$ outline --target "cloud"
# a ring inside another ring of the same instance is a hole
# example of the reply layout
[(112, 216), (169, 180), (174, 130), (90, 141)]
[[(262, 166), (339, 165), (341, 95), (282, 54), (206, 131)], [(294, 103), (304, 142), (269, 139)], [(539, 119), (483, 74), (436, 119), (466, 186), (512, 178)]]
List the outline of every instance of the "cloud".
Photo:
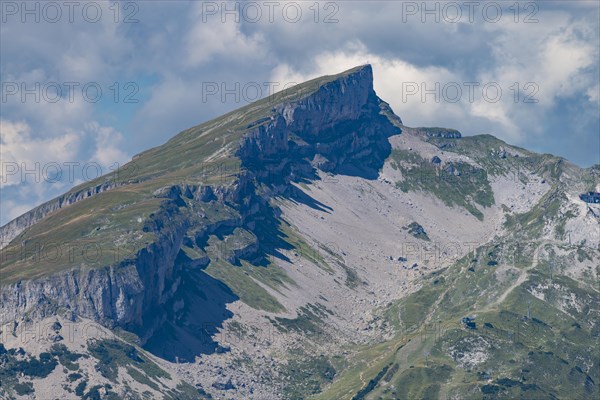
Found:
[(86, 125), (86, 129), (91, 135), (95, 137), (95, 141), (96, 145), (94, 154), (92, 155), (91, 160), (98, 162), (103, 168), (107, 170), (112, 167), (116, 163), (121, 165), (128, 161), (130, 157), (121, 148), (123, 140), (123, 135), (111, 127), (106, 127), (100, 126), (98, 122), (92, 122)]
[(600, 103), (600, 85), (596, 83), (596, 85), (591, 87), (587, 90), (586, 94), (588, 97), (590, 102), (595, 103)]
[[(195, 67), (208, 62), (214, 61), (215, 57), (221, 57), (227, 59), (257, 59), (263, 56), (265, 47), (263, 34), (259, 33), (247, 35), (241, 31), (241, 25), (237, 23), (235, 18), (230, 17), (223, 20), (220, 16), (212, 15), (207, 15), (203, 11), (204, 5), (201, 1), (193, 7), (191, 14), (192, 25), (184, 40), (186, 59), (186, 65)], [(226, 7), (224, 2), (218, 7)]]
[(50, 188), (44, 185), (24, 185), (5, 187), (0, 197), (1, 203), (0, 212), (0, 216), (2, 223), (8, 222), (13, 219), (23, 214), (42, 203), (49, 200), (48, 193), (54, 193), (51, 198), (69, 189), (67, 185), (56, 184)]
[(73, 159), (77, 153), (80, 140), (79, 136), (71, 131), (60, 136), (42, 139), (32, 137), (30, 126), (25, 122), (0, 119), (0, 157), (2, 161), (2, 171), (0, 175), (0, 187), (24, 184), (28, 181), (32, 184), (38, 184), (44, 181), (45, 172), (52, 169), (49, 164), (59, 164)]
[[(362, 43), (354, 43), (337, 52), (328, 52), (317, 55), (314, 59), (314, 70), (310, 73), (301, 73), (297, 71), (290, 65), (281, 65), (273, 69), (273, 80), (301, 82), (322, 75), (340, 72), (358, 65), (369, 63), (373, 66), (374, 80), (374, 88), (379, 97), (390, 103), (395, 112), (400, 116), (407, 125), (418, 126), (458, 126), (459, 122), (465, 120), (472, 111), (466, 87), (460, 89), (464, 91), (459, 101), (453, 103), (444, 100), (444, 85), (449, 83), (462, 85), (466, 80), (456, 73), (446, 68), (437, 66), (419, 67), (400, 59), (389, 59), (370, 53)], [(449, 96), (449, 90), (445, 93)], [(471, 118), (470, 123), (475, 122)]]
[[(273, 69), (274, 79), (299, 81), (320, 75), (334, 73), (368, 62), (373, 65), (375, 78), (374, 87), (379, 96), (390, 103), (407, 124), (455, 127), (468, 134), (491, 133), (514, 144), (529, 144), (537, 137), (550, 134), (545, 123), (562, 100), (574, 98), (598, 103), (598, 32), (585, 17), (575, 20), (573, 16), (561, 9), (540, 14), (540, 24), (516, 24), (506, 20), (480, 28), (483, 35), (490, 37), (490, 58), (483, 64), (489, 64), (488, 68), (471, 69), (457, 68), (451, 61), (445, 65), (419, 65), (401, 57), (378, 54), (362, 41), (347, 42), (336, 51), (321, 52), (313, 56), (310, 63), (312, 67), (301, 71), (291, 64), (283, 63)], [(585, 112), (584, 116), (593, 122), (599, 118), (597, 114)], [(470, 98), (471, 82), (476, 83)], [(456, 86), (462, 92), (457, 97)]]
[(59, 195), (71, 187), (110, 172), (130, 159), (129, 155), (121, 149), (123, 135), (112, 127), (101, 126), (97, 121), (86, 123), (84, 130), (75, 132), (68, 130), (61, 134), (45, 138), (36, 137), (30, 125), (23, 121), (15, 121), (0, 119), (0, 155), (1, 163), (0, 174), (0, 187), (2, 191), (2, 208), (0, 212), (0, 220), (4, 223), (41, 203)]

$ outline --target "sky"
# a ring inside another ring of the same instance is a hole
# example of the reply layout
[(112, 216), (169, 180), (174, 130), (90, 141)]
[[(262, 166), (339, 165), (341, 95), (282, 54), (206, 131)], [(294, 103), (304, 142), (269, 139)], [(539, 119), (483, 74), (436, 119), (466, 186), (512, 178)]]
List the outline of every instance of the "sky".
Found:
[(317, 76), (337, 73), (368, 62), (373, 65), (375, 90), (409, 126), (440, 126), (458, 129), (465, 135), (492, 134), (508, 142), (538, 152), (560, 155), (584, 168), (600, 162), (600, 101), (599, 36), (600, 6), (598, 1), (448, 1), (258, 1), (240, 2), (208, 1), (0, 1), (0, 225), (80, 183), (110, 172), (144, 150), (161, 144), (179, 132), (285, 88)]

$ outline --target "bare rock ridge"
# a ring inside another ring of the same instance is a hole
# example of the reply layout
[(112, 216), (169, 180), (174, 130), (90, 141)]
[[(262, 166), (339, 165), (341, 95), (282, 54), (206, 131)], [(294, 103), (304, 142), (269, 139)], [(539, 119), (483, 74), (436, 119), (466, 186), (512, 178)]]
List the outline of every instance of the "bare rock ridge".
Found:
[[(377, 173), (392, 149), (387, 138), (400, 132), (390, 118), (400, 121), (374, 92), (371, 66), (363, 66), (322, 85), (315, 91), (295, 101), (275, 105), (270, 116), (249, 124), (235, 156), (240, 158), (243, 169), (232, 186), (183, 185), (175, 184), (156, 191), (153, 196), (162, 199), (161, 209), (145, 221), (144, 230), (155, 233), (156, 240), (121, 262), (100, 268), (86, 269), (70, 266), (50, 276), (3, 285), (0, 294), (0, 320), (4, 322), (31, 317), (41, 318), (61, 311), (92, 319), (112, 328), (118, 326), (137, 332), (143, 340), (148, 339), (165, 319), (158, 311), (171, 299), (181, 283), (181, 274), (184, 267), (192, 264), (204, 268), (210, 261), (207, 255), (191, 261), (183, 252), (181, 244), (190, 243), (203, 250), (210, 234), (230, 235), (238, 227), (252, 234), (254, 238), (231, 254), (229, 261), (233, 263), (243, 258), (256, 262), (273, 253), (276, 243), (263, 243), (269, 236), (264, 231), (264, 226), (278, 226), (278, 210), (268, 203), (273, 195), (297, 196), (291, 181), (318, 179), (316, 168), (333, 173), (358, 175), (371, 179), (377, 177)], [(62, 196), (27, 213), (1, 228), (0, 235), (7, 242), (49, 213), (113, 187), (103, 186), (74, 195)], [(230, 215), (211, 220), (202, 212), (217, 205), (231, 210)]]

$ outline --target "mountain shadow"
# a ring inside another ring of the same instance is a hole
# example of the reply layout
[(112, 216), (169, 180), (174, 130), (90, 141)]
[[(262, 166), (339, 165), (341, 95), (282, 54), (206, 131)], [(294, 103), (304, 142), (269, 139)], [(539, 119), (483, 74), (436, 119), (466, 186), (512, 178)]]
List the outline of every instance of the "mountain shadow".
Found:
[(223, 325), (224, 321), (232, 317), (233, 313), (227, 309), (226, 305), (240, 299), (224, 283), (211, 277), (200, 268), (193, 269), (183, 268), (181, 272), (181, 282), (173, 297), (162, 309), (156, 311), (163, 314), (163, 321), (158, 329), (154, 331), (142, 347), (158, 357), (173, 362), (194, 362), (195, 357), (205, 354), (211, 354), (222, 350), (213, 337)]

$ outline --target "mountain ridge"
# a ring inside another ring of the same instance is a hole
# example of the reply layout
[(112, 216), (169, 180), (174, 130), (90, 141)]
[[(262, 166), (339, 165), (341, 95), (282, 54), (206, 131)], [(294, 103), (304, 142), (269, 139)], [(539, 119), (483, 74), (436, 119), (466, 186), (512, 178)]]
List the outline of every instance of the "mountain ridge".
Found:
[[(300, 84), (301, 88), (290, 88), (226, 114), (185, 130), (176, 135), (164, 144), (144, 151), (133, 156), (131, 161), (118, 170), (93, 180), (76, 186), (64, 194), (42, 204), (8, 222), (0, 228), (0, 248), (5, 246), (20, 233), (25, 229), (45, 217), (47, 214), (96, 194), (100, 193), (118, 186), (127, 184), (131, 180), (136, 178), (137, 169), (135, 161), (158, 152), (166, 146), (174, 145), (189, 138), (190, 133), (195, 134), (203, 128), (221, 120), (252, 109), (256, 104), (263, 105), (279, 104), (297, 97), (301, 98), (308, 96), (314, 91), (332, 81), (348, 75), (357, 74), (367, 78), (365, 83), (372, 91), (372, 68), (369, 64), (353, 68), (336, 75), (320, 77)], [(261, 120), (265, 123), (264, 116), (251, 122), (251, 124)]]
[[(25, 266), (37, 262), (36, 256), (43, 252), (43, 246), (54, 245), (45, 232), (21, 239), (21, 244), (14, 242), (4, 250), (3, 263), (4, 287), (16, 279), (14, 290), (2, 291), (2, 319), (11, 319), (34, 310), (40, 317), (53, 313), (56, 308), (69, 306), (76, 314), (102, 321), (102, 323), (112, 327), (120, 324), (143, 324), (137, 314), (142, 307), (149, 309), (164, 301), (161, 288), (175, 285), (165, 293), (173, 293), (177, 284), (175, 280), (169, 283), (174, 273), (171, 266), (159, 274), (162, 278), (157, 284), (152, 284), (147, 277), (151, 276), (140, 270), (140, 265), (172, 265), (187, 224), (180, 221), (179, 228), (169, 229), (167, 235), (177, 235), (161, 240), (162, 230), (178, 215), (182, 194), (193, 201), (216, 198), (225, 204), (235, 204), (245, 199), (259, 207), (265, 203), (265, 197), (256, 197), (251, 180), (259, 178), (259, 184), (266, 184), (276, 191), (268, 196), (277, 194), (281, 184), (288, 185), (291, 179), (315, 178), (315, 166), (332, 171), (342, 165), (347, 156), (356, 153), (361, 160), (374, 157), (374, 153), (361, 146), (369, 145), (370, 136), (381, 134), (374, 144), (380, 145), (387, 136), (396, 132), (388, 122), (387, 128), (375, 129), (377, 126), (384, 126), (385, 118), (376, 124), (368, 118), (371, 113), (378, 113), (380, 103), (373, 90), (371, 66), (358, 67), (336, 76), (336, 79), (325, 78), (325, 83), (306, 95), (298, 96), (296, 100), (282, 103), (270, 110), (270, 117), (260, 117), (260, 124), (240, 124), (247, 125), (239, 139), (239, 147), (229, 153), (241, 159), (239, 171), (228, 171), (227, 180), (220, 175), (217, 187), (205, 186), (204, 182), (182, 189), (186, 181), (162, 187), (161, 176), (150, 169), (145, 176), (140, 173), (126, 182), (97, 185), (96, 190), (75, 190), (75, 197), (59, 197), (47, 210), (52, 218), (60, 218), (62, 210), (73, 210), (73, 207), (158, 179), (159, 183), (151, 185), (147, 195), (136, 202), (149, 203), (157, 211), (138, 224), (143, 239), (138, 251), (119, 253), (119, 248), (107, 241), (105, 247), (99, 247), (111, 256), (91, 264), (85, 255), (72, 254), (94, 239), (96, 230), (86, 234), (81, 246), (74, 245), (75, 251), (65, 254), (59, 260), (52, 260), (52, 266), (33, 275), (21, 275), (33, 271)], [(163, 145), (135, 157), (138, 164), (157, 164), (148, 155), (163, 154)], [(45, 276), (67, 271), (62, 283), (41, 281), (37, 287), (34, 283)], [(39, 307), (50, 294), (47, 291), (55, 292), (57, 285), (63, 288), (61, 296), (48, 304), (49, 308)], [(168, 147), (189, 140), (189, 132), (199, 129), (186, 130), (165, 144)], [(329, 132), (330, 143), (313, 141), (316, 132)], [(325, 160), (332, 148), (344, 157), (340, 160)], [(348, 123), (363, 117), (367, 118), (361, 126), (351, 127)], [(17, 283), (24, 278), (36, 278), (22, 287)], [(288, 143), (293, 145), (298, 157), (288, 154)], [(335, 131), (336, 124), (343, 122), (342, 133)], [(85, 300), (78, 293), (96, 293)], [(133, 261), (153, 254), (148, 262)], [(123, 295), (133, 299), (130, 304), (123, 303)], [(158, 288), (156, 293), (147, 293), (145, 288)], [(373, 158), (381, 164), (387, 155)], [(280, 159), (267, 159), (276, 153), (282, 156)], [(128, 237), (137, 234), (127, 226)], [(225, 162), (237, 162), (224, 154)], [(80, 308), (74, 298), (83, 301)], [(215, 124), (215, 119), (201, 126)], [(283, 191), (294, 188), (284, 185)], [(43, 224), (45, 211), (40, 212)], [(21, 296), (36, 293), (32, 298)], [(201, 131), (196, 140), (206, 134)], [(360, 141), (357, 132), (364, 133)], [(260, 212), (252, 208), (250, 214)], [(117, 271), (131, 271), (124, 275)], [(98, 273), (89, 274), (99, 267)], [(70, 207), (61, 209), (63, 203)], [(50, 230), (56, 229), (52, 222)], [(310, 163), (305, 158), (314, 158)], [(274, 176), (279, 182), (272, 182)], [(33, 248), (26, 248), (32, 242)]]
[[(135, 350), (185, 382), (179, 389), (203, 397), (230, 395), (238, 398), (337, 399), (486, 396), (490, 398), (525, 395), (565, 397), (566, 393), (596, 394), (599, 368), (593, 361), (598, 352), (583, 350), (598, 337), (600, 309), (594, 303), (599, 268), (592, 263), (600, 253), (600, 244), (594, 236), (600, 221), (600, 209), (579, 199), (578, 195), (594, 189), (600, 179), (600, 167), (582, 169), (558, 157), (529, 152), (488, 135), (464, 137), (450, 128), (409, 128), (374, 91), (371, 66), (360, 66), (337, 75), (322, 77), (181, 132), (166, 143), (135, 156), (124, 176), (105, 176), (72, 189), (64, 195), (77, 201), (29, 220), (19, 228), (3, 226), (2, 237), (16, 235), (2, 251), (0, 307), (3, 334), (16, 337), (37, 321), (65, 324), (92, 321), (113, 332), (123, 332), (118, 342), (78, 339), (77, 345), (94, 360), (108, 351), (128, 368), (139, 368), (139, 359), (115, 355)], [(124, 393), (143, 393), (121, 382), (122, 373), (98, 375), (91, 367), (81, 374)], [(563, 375), (550, 382), (538, 365), (540, 360)], [(74, 391), (74, 384), (58, 376), (43, 378), (44, 385), (58, 382)], [(156, 392), (158, 387), (128, 370), (126, 376)], [(433, 320), (451, 328), (433, 335), (426, 334)], [(36, 354), (30, 343), (21, 343), (28, 353)], [(514, 338), (514, 325), (526, 333)], [(3, 352), (10, 365), (21, 365)], [(162, 382), (173, 390), (177, 381)]]

